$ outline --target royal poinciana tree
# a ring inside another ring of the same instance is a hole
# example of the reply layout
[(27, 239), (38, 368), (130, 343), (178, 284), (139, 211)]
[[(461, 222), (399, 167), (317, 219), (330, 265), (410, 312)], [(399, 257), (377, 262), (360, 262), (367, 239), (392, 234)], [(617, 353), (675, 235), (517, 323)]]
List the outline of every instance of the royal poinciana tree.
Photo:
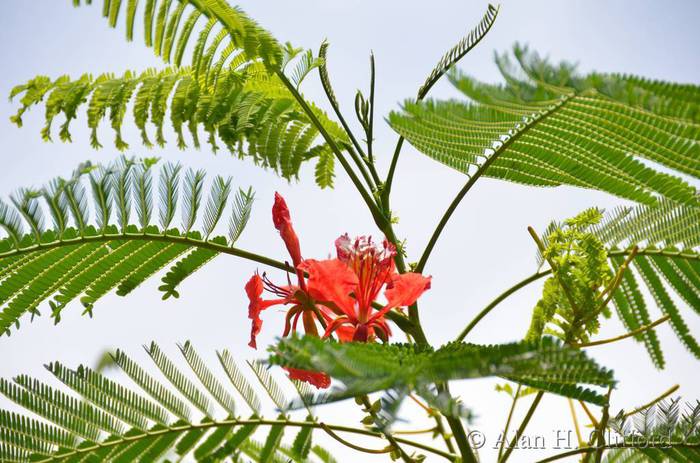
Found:
[[(521, 45), (495, 59), (506, 83), (485, 84), (459, 71), (454, 65), (485, 38), (499, 11), (489, 6), (481, 22), (443, 56), (418, 91), (385, 119), (399, 135), (393, 153), (375, 153), (375, 78), (372, 58), (369, 90), (357, 93), (350, 116), (342, 112), (326, 67), (328, 44), (322, 43), (317, 53), (280, 42), (239, 9), (221, 0), (105, 0), (100, 8), (110, 26), (124, 28), (129, 41), (140, 27), (147, 45), (170, 66), (138, 73), (36, 77), (11, 91), (19, 106), (11, 121), (21, 127), (24, 112), (43, 105), (47, 120), (41, 137), (71, 141), (70, 123), (86, 110), (91, 145), (99, 149), (98, 128), (108, 118), (117, 151), (131, 148), (120, 129), (135, 123), (145, 147), (166, 144), (165, 125), (171, 125), (180, 149), (210, 145), (295, 181), (303, 164), (314, 163), (317, 186), (331, 189), (335, 174), (348, 176), (377, 227), (359, 238), (342, 234), (327, 247), (333, 258), (316, 259), (303, 253), (304, 239), (293, 230), (294, 205), (278, 196), (256, 200), (272, 207), (271, 219), (290, 255), (266, 257), (235, 246), (250, 216), (254, 194), (219, 176), (207, 182), (204, 173), (152, 158), (119, 157), (102, 165), (86, 164), (38, 189), (20, 189), (0, 206), (0, 332), (21, 336), (21, 323), (42, 314), (60, 322), (62, 311), (81, 307), (89, 315), (100, 298), (113, 291), (124, 297), (155, 274), (162, 276), (163, 299), (179, 296), (178, 285), (221, 253), (251, 268), (251, 279), (236, 284), (250, 303), (240, 316), (251, 320), (250, 347), (269, 351), (268, 361), (243, 364), (226, 350), (217, 352), (219, 364), (207, 365), (189, 342), (179, 346), (188, 370), (178, 367), (154, 342), (146, 347), (154, 365), (139, 365), (121, 350), (110, 354), (122, 377), (108, 377), (87, 366), (46, 365), (59, 382), (49, 385), (24, 375), (0, 381), (0, 393), (28, 412), (0, 411), (0, 460), (4, 462), (163, 461), (335, 461), (332, 449), (318, 446), (313, 435), (324, 434), (357, 452), (356, 462), (367, 452), (405, 461), (478, 461), (478, 452), (467, 437), (471, 403), (450, 394), (450, 380), (497, 376), (513, 401), (498, 461), (509, 461), (545, 393), (560, 395), (585, 411), (594, 432), (576, 448), (541, 461), (574, 457), (589, 461), (700, 461), (700, 405), (671, 398), (673, 390), (630, 412), (610, 410), (616, 384), (613, 372), (589, 358), (587, 349), (629, 338), (643, 344), (656, 368), (666, 362), (654, 328), (668, 322), (687, 350), (700, 359), (700, 346), (682, 318), (690, 309), (700, 312), (700, 197), (691, 183), (700, 175), (700, 87), (618, 74), (579, 74), (573, 64), (552, 64)], [(603, 191), (639, 204), (606, 212), (593, 208), (544, 230), (529, 229), (540, 265), (536, 273), (504, 291), (445, 346), (430, 346), (419, 317), (420, 296), (432, 286), (426, 266), (446, 224), (477, 181), (484, 176), (539, 187), (568, 185)], [(392, 185), (404, 143), (465, 175), (465, 185), (447, 208), (422, 254), (408, 256), (393, 228)], [(543, 292), (521, 341), (482, 346), (467, 342), (470, 331), (511, 293), (544, 278)], [(405, 400), (417, 401), (434, 423), (427, 442), (415, 433), (396, 432), (394, 423)], [(353, 399), (366, 415), (362, 422), (332, 422), (323, 418), (323, 403)], [(319, 78), (331, 109), (327, 114), (301, 93), (304, 80)], [(284, 329), (274, 346), (257, 346), (256, 336), (273, 317), (284, 317)], [(444, 76), (463, 94), (462, 100), (429, 100), (431, 87)], [(616, 314), (628, 331), (610, 340), (595, 337), (602, 322)], [(298, 393), (288, 398), (269, 369), (282, 367)], [(276, 407), (278, 415), (263, 417), (259, 391)], [(512, 422), (513, 408), (529, 401), (523, 422)], [(369, 448), (352, 442), (360, 435), (377, 441)], [(347, 120), (357, 117), (362, 133), (353, 133)]]

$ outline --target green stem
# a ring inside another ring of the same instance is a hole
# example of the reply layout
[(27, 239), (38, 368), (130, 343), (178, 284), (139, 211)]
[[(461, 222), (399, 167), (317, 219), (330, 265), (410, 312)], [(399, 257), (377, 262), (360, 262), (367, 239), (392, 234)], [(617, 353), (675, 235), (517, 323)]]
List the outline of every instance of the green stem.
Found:
[[(478, 461), (468, 440), (462, 421), (456, 417), (444, 416), (452, 432), (452, 434), (459, 450), (463, 463), (477, 463)], [(450, 399), (451, 395), (448, 383), (436, 383), (438, 394), (444, 394)]]
[(605, 431), (607, 427), (609, 418), (610, 397), (614, 386), (610, 386), (607, 394), (605, 406), (603, 407), (603, 411), (601, 420), (597, 429), (597, 446), (598, 448), (595, 454), (595, 463), (601, 463), (603, 454), (603, 451), (606, 444), (605, 439)]
[(382, 202), (386, 211), (390, 210), (390, 196), (391, 190), (393, 183), (394, 176), (398, 161), (399, 156), (403, 145), (404, 140), (403, 136), (400, 135), (394, 150), (386, 180), (383, 187), (382, 194)]
[(358, 168), (363, 178), (369, 187), (371, 191), (377, 191), (377, 187), (375, 182), (372, 179), (365, 166), (365, 162), (360, 157), (351, 146), (347, 146), (346, 149), (350, 155), (353, 160), (355, 164)]
[(487, 159), (484, 164), (466, 183), (463, 187), (457, 194), (446, 210), (434, 231), (422, 255), (415, 270), (419, 273), (423, 271), (430, 255), (436, 243), (449, 220), (456, 209), (462, 200), (490, 164), (497, 156), (494, 155)]
[[(398, 442), (396, 437), (392, 435), (392, 433), (387, 430), (381, 432), (392, 446), (392, 449), (398, 452), (402, 460), (406, 463), (415, 463), (413, 459), (405, 451)], [(374, 411), (367, 395), (362, 395), (360, 399), (364, 407), (364, 411), (370, 415), (374, 421), (378, 428), (381, 426), (381, 421), (376, 412)]]
[(278, 70), (276, 74), (294, 97), (306, 115), (322, 136), (341, 164), (363, 199), (380, 229), (384, 228), (384, 224), (389, 221), (384, 216), (377, 206), (372, 197), (363, 186), (359, 178), (343, 155), (340, 149), (331, 135), (327, 131), (311, 108), (296, 88), (288, 79), (283, 72)]
[(452, 432), (460, 452), (463, 462), (468, 463), (476, 463), (478, 462), (469, 443), (465, 430), (461, 422), (458, 418), (450, 417), (445, 417)]
[(280, 261), (237, 248), (215, 243), (210, 241), (205, 241), (193, 239), (188, 237), (158, 234), (142, 233), (124, 233), (122, 234), (106, 234), (65, 239), (49, 243), (34, 245), (0, 254), (0, 259), (7, 257), (38, 251), (41, 251), (64, 246), (95, 242), (104, 242), (117, 240), (122, 241), (157, 241), (175, 244), (179, 244), (212, 250), (219, 253), (231, 255), (243, 258), (276, 268), (286, 271), (295, 272), (294, 268)]
[(669, 320), (670, 316), (667, 315), (649, 324), (643, 326), (635, 330), (622, 335), (611, 338), (584, 343), (573, 344), (570, 346), (577, 348), (584, 348), (607, 344), (612, 343), (632, 337), (654, 328), (655, 327)]
[(499, 461), (499, 463), (505, 463), (517, 445), (518, 441), (524, 432), (535, 411), (541, 400), (544, 394), (545, 393), (541, 391), (537, 393), (531, 406), (521, 424), (516, 432), (516, 434), (503, 455), (503, 456)]
[[(585, 454), (596, 452), (599, 447), (586, 447), (575, 449), (565, 452), (537, 461), (536, 463), (548, 463), (572, 456), (587, 453)], [(681, 442), (676, 443), (664, 443), (657, 446), (647, 443), (644, 449), (663, 448), (673, 448), (700, 449), (700, 444), (689, 444)], [(631, 448), (635, 448), (635, 444), (610, 444), (603, 447), (604, 450)]]
[[(58, 459), (62, 461), (71, 456), (85, 454), (97, 450), (131, 442), (136, 442), (145, 438), (157, 437), (173, 433), (186, 433), (193, 430), (206, 430), (211, 428), (232, 427), (245, 425), (270, 426), (287, 426), (303, 428), (315, 428), (320, 429), (324, 427), (333, 431), (344, 432), (379, 438), (384, 437), (381, 433), (364, 429), (360, 429), (339, 425), (333, 425), (312, 421), (299, 421), (256, 419), (231, 419), (194, 424), (170, 426), (166, 428), (150, 431), (145, 431), (136, 435), (122, 436), (117, 439), (96, 443), (43, 459), (36, 462), (48, 462)], [(407, 439), (394, 437), (397, 442), (438, 455), (450, 461), (455, 461), (455, 456), (441, 450)]]
[(522, 385), (518, 384), (515, 394), (513, 397), (512, 403), (508, 414), (506, 422), (504, 427), (503, 438), (500, 443), (497, 459), (498, 462), (501, 458), (510, 425), (519, 396)]
[(476, 315), (472, 320), (463, 330), (456, 339), (456, 341), (463, 341), (465, 338), (478, 323), (492, 310), (501, 302), (520, 289), (533, 282), (547, 275), (551, 274), (551, 270), (545, 270), (534, 274), (517, 283), (513, 286), (502, 293)]
[(368, 166), (374, 180), (377, 185), (381, 183), (375, 167), (373, 153), (374, 116), (375, 86), (375, 61), (373, 53), (370, 56), (371, 73), (370, 74), (370, 114), (369, 125), (367, 135), (367, 150)]

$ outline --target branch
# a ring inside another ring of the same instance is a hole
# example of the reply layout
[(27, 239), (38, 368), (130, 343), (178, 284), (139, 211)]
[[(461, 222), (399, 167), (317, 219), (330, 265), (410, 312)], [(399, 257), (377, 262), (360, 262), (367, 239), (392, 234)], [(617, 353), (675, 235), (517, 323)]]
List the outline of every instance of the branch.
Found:
[(370, 56), (371, 71), (370, 88), (370, 109), (369, 130), (367, 134), (367, 148), (368, 166), (373, 178), (378, 186), (381, 182), (377, 173), (374, 162), (373, 151), (374, 117), (375, 107), (374, 103), (375, 97), (375, 61), (373, 53)]
[(367, 191), (348, 162), (343, 155), (340, 149), (333, 138), (327, 131), (303, 97), (292, 83), (288, 79), (281, 70), (277, 70), (276, 74), (288, 89), (309, 119), (317, 129), (338, 159), (352, 182), (362, 197), (370, 211), (376, 223), (382, 230), (387, 220), (377, 206), (372, 197)]
[(286, 271), (295, 272), (295, 269), (283, 262), (244, 250), (208, 241), (204, 241), (182, 236), (144, 233), (120, 233), (118, 234), (105, 234), (93, 236), (84, 236), (30, 246), (16, 250), (0, 253), (0, 259), (33, 252), (47, 250), (63, 246), (87, 243), (92, 242), (105, 242), (114, 240), (125, 241), (157, 241), (178, 244), (183, 244), (195, 247), (207, 249), (220, 253), (231, 255), (243, 258)]
[(498, 451), (497, 462), (501, 459), (503, 452), (505, 442), (510, 425), (517, 402), (520, 396), (521, 386), (519, 383), (515, 392), (507, 418), (505, 425), (503, 434), (503, 438), (500, 442)]
[(495, 298), (492, 302), (479, 312), (457, 337), (454, 341), (463, 341), (464, 339), (470, 332), (489, 312), (495, 308), (498, 304), (517, 291), (530, 283), (550, 274), (551, 274), (551, 270), (544, 270), (546, 271), (537, 272), (521, 281), (505, 291)]
[[(480, 177), (486, 172), (493, 162), (497, 160), (514, 142), (518, 140), (538, 123), (530, 123), (513, 135), (500, 145), (496, 151), (492, 154), (481, 164), (459, 192), (448, 207), (430, 239), (416, 268), (416, 272), (422, 272), (433, 249), (445, 226), (462, 200)], [(537, 121), (543, 121), (566, 105), (572, 98), (566, 97), (555, 107), (541, 114)]]
[[(587, 447), (583, 448), (580, 448), (561, 453), (538, 461), (535, 463), (548, 463), (572, 456), (573, 456), (585, 453), (592, 453), (599, 449), (597, 447)], [(691, 444), (680, 442), (676, 443), (664, 443), (657, 445), (648, 442), (644, 448), (648, 449), (659, 448), (677, 448), (700, 449), (700, 443), (696, 444)], [(610, 444), (603, 447), (604, 450), (631, 448), (638, 448), (635, 445), (622, 443), (623, 444)]]
[[(399, 443), (389, 430), (384, 430), (382, 433), (391, 445), (390, 447), (390, 451), (397, 451), (405, 463), (415, 463), (413, 459), (405, 451), (399, 444)], [(366, 395), (360, 397), (362, 404), (365, 408), (365, 410), (372, 418), (377, 426), (380, 426), (381, 421), (369, 400), (368, 396)]]
[(659, 396), (648, 403), (642, 406), (638, 407), (630, 412), (624, 414), (623, 417), (628, 418), (637, 413), (644, 410), (649, 408), (661, 401), (672, 394), (680, 388), (680, 387), (677, 383)]
[[(84, 446), (74, 450), (45, 458), (37, 461), (38, 463), (49, 462), (60, 456), (61, 460), (71, 456), (83, 455), (97, 450), (131, 442), (136, 442), (145, 438), (157, 437), (175, 433), (184, 433), (195, 430), (206, 430), (211, 428), (232, 427), (245, 425), (268, 426), (287, 426), (303, 428), (312, 428), (357, 434), (378, 438), (383, 438), (381, 433), (364, 429), (358, 429), (340, 425), (334, 425), (311, 421), (298, 421), (259, 419), (231, 419), (194, 424), (170, 426), (166, 428), (150, 431), (144, 431), (138, 434), (121, 436), (111, 440)], [(440, 456), (450, 461), (455, 461), (455, 456), (439, 449), (434, 448), (421, 443), (397, 437), (396, 441)]]
[(670, 316), (671, 315), (667, 315), (649, 324), (643, 326), (635, 330), (622, 335), (611, 338), (585, 343), (571, 344), (572, 347), (582, 348), (595, 346), (602, 345), (619, 341), (631, 337), (635, 336), (651, 329), (669, 320)]
[[(490, 30), (498, 14), (500, 7), (495, 8), (489, 4), (488, 10), (481, 22), (467, 37), (454, 48), (448, 52), (438, 64), (439, 68), (439, 72), (433, 71), (426, 82), (419, 89), (417, 95), (416, 101), (422, 101), (434, 85), (446, 72), (480, 43)], [(390, 167), (382, 194), (382, 200), (388, 211), (389, 208), (389, 199), (395, 171), (404, 140), (404, 136), (399, 136), (391, 162)], [(457, 48), (466, 45), (461, 51)], [(466, 43), (464, 40), (470, 40)]]
[(531, 406), (516, 433), (516, 434), (508, 446), (508, 447), (503, 456), (499, 461), (499, 463), (503, 463), (506, 462), (510, 455), (517, 445), (518, 441), (524, 432), (528, 424), (541, 400), (544, 394), (545, 393), (541, 391), (537, 393)]

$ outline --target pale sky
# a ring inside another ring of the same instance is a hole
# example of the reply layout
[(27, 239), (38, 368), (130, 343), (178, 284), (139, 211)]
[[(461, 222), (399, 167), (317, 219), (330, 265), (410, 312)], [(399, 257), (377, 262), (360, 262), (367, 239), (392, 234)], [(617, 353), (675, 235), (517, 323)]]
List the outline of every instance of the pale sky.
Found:
[[(380, 119), (407, 97), (413, 96), (440, 56), (480, 20), (486, 1), (364, 1), (240, 1), (240, 6), (281, 40), (316, 50), (324, 38), (330, 42), (328, 64), (333, 85), (349, 120), (356, 88), (367, 89), (369, 54), (373, 49), (377, 62), (377, 103), (379, 124), (375, 145), (383, 173), (397, 137)], [(182, 284), (180, 300), (160, 301), (159, 278), (154, 278), (126, 298), (111, 295), (98, 302), (93, 320), (79, 316), (83, 308), (76, 302), (64, 310), (62, 323), (56, 327), (46, 315), (0, 341), (0, 377), (29, 373), (49, 379), (41, 365), (57, 359), (70, 366), (93, 362), (104, 349), (120, 347), (145, 361), (141, 345), (154, 340), (175, 357), (177, 343), (189, 339), (214, 366), (215, 349), (229, 348), (241, 361), (265, 355), (247, 348), (249, 325), (243, 286), (258, 265), (223, 255)], [(491, 82), (500, 78), (491, 56), (519, 41), (552, 58), (579, 61), (581, 70), (614, 71), (695, 84), (700, 82), (699, 2), (589, 1), (505, 1), (493, 30), (477, 49), (460, 62), (461, 68)], [(436, 345), (451, 340), (474, 315), (499, 293), (535, 271), (534, 247), (525, 227), (543, 228), (550, 220), (567, 218), (590, 206), (612, 207), (624, 201), (601, 193), (570, 188), (536, 189), (485, 179), (469, 193), (443, 235), (425, 271), (433, 276), (433, 287), (421, 300), (421, 315), (430, 341)], [(123, 23), (115, 32), (99, 15), (100, 6), (72, 9), (69, 0), (5, 0), (0, 7), (1, 74), (0, 95), (37, 74), (51, 75), (135, 71), (164, 66), (138, 38), (133, 44), (124, 41)], [(305, 256), (322, 258), (332, 252), (333, 241), (340, 233), (379, 235), (361, 201), (338, 167), (337, 188), (322, 192), (314, 185), (312, 168), (303, 169), (301, 182), (291, 184), (223, 152), (213, 155), (209, 149), (179, 151), (172, 142), (164, 149), (148, 150), (138, 145), (139, 136), (129, 121), (123, 134), (133, 145), (128, 155), (161, 157), (216, 174), (231, 175), (236, 185), (255, 188), (257, 200), (251, 221), (238, 246), (279, 259), (286, 259), (285, 249), (273, 227), (269, 212), (275, 190), (286, 196)], [(0, 98), (0, 138), (4, 159), (0, 173), (0, 195), (4, 198), (18, 187), (39, 186), (56, 176), (67, 176), (81, 161), (108, 162), (119, 154), (107, 143), (113, 139), (106, 122), (102, 133), (105, 148), (97, 152), (90, 148), (84, 113), (73, 124), (73, 144), (43, 143), (39, 135), (44, 109), (38, 108), (26, 115), (24, 128), (18, 129), (8, 121), (17, 105)], [(613, 396), (613, 411), (642, 404), (678, 382), (685, 399), (696, 400), (697, 362), (683, 347), (666, 324), (657, 330), (668, 361), (665, 372), (655, 370), (642, 346), (631, 340), (590, 351), (591, 355), (615, 371), (620, 384)], [(409, 261), (415, 261), (438, 219), (466, 178), (406, 146), (400, 161), (392, 203), (400, 219), (397, 234), (407, 240)], [(471, 342), (492, 343), (513, 341), (523, 337), (542, 286), (534, 284), (507, 300), (472, 332)], [(510, 400), (493, 390), (496, 379), (456, 382), (453, 389), (478, 416), (473, 428), (485, 433), (488, 444), (482, 451), (483, 462), (494, 459), (492, 447), (506, 416)], [(555, 431), (572, 427), (565, 399), (547, 395), (532, 421), (527, 433), (544, 436), (548, 445), (553, 444)], [(344, 422), (359, 417), (352, 403), (318, 409), (322, 420)], [(258, 342), (263, 347), (282, 332), (282, 313), (266, 313), (264, 330)], [(305, 83), (305, 96), (325, 106), (315, 72)], [(517, 451), (509, 461), (528, 462), (556, 451)], [(330, 443), (340, 461), (383, 461), (351, 453)], [(604, 324), (600, 337), (623, 333), (623, 326), (615, 317)], [(700, 333), (700, 319), (685, 305), (682, 310), (693, 332)], [(446, 81), (433, 89), (432, 97), (457, 97)], [(405, 417), (416, 417), (415, 428), (430, 425), (412, 409), (406, 409)], [(652, 307), (652, 318), (659, 318), (659, 310)], [(519, 408), (516, 422), (528, 407)]]

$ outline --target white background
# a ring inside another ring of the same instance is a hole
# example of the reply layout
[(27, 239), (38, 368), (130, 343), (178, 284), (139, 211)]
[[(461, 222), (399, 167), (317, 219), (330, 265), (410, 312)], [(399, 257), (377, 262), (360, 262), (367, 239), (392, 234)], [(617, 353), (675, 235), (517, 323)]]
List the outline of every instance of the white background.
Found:
[[(441, 55), (480, 19), (487, 5), (484, 1), (461, 2), (371, 1), (349, 0), (338, 2), (305, 0), (293, 2), (273, 1), (241, 2), (241, 6), (279, 39), (315, 49), (325, 37), (330, 41), (329, 70), (339, 99), (351, 120), (353, 92), (368, 85), (368, 53), (373, 49), (377, 60), (377, 117), (376, 152), (384, 172), (397, 138), (381, 119), (403, 99), (412, 96)], [(0, 377), (29, 373), (50, 379), (41, 365), (57, 359), (71, 366), (92, 362), (106, 349), (120, 347), (145, 361), (141, 345), (155, 339), (174, 357), (177, 343), (190, 339), (205, 357), (213, 362), (215, 349), (229, 348), (241, 360), (265, 355), (247, 348), (249, 328), (243, 285), (257, 265), (223, 255), (182, 285), (180, 300), (160, 301), (159, 278), (152, 279), (126, 299), (111, 295), (98, 302), (93, 320), (80, 316), (83, 307), (74, 303), (63, 312), (63, 322), (56, 328), (47, 316), (23, 324), (22, 330), (0, 340)], [(592, 2), (505, 2), (492, 32), (480, 46), (460, 63), (462, 68), (489, 82), (500, 79), (491, 57), (519, 40), (556, 60), (579, 61), (581, 70), (620, 71), (693, 84), (700, 82), (700, 36), (697, 32), (700, 9), (698, 2)], [(611, 207), (624, 202), (605, 194), (569, 188), (535, 189), (485, 179), (467, 196), (441, 238), (426, 271), (434, 276), (433, 287), (421, 300), (421, 316), (430, 340), (436, 346), (453, 338), (472, 317), (496, 295), (535, 270), (534, 247), (525, 229), (529, 224), (540, 230), (552, 219), (566, 218), (591, 205)], [(99, 15), (100, 5), (74, 10), (68, 0), (5, 0), (0, 7), (0, 95), (37, 74), (51, 75), (132, 71), (163, 66), (138, 37), (132, 45), (124, 41), (123, 22), (115, 32)], [(305, 257), (326, 257), (339, 233), (378, 235), (369, 216), (338, 166), (337, 188), (323, 192), (313, 185), (313, 170), (305, 168), (300, 182), (291, 184), (224, 153), (213, 156), (209, 149), (178, 151), (171, 131), (167, 148), (148, 151), (141, 147), (129, 114), (124, 135), (132, 144), (129, 155), (157, 156), (232, 177), (237, 185), (255, 187), (257, 200), (250, 224), (238, 246), (280, 259), (286, 258), (285, 250), (273, 227), (269, 212), (275, 190), (287, 197)], [(106, 148), (96, 152), (89, 147), (84, 111), (73, 125), (74, 144), (42, 143), (38, 132), (44, 121), (41, 107), (26, 115), (24, 129), (17, 129), (8, 120), (17, 105), (0, 98), (0, 194), (4, 197), (21, 186), (39, 186), (57, 175), (67, 176), (81, 160), (110, 161), (117, 155), (107, 121), (101, 135)], [(698, 363), (683, 347), (666, 324), (658, 329), (667, 360), (666, 371), (655, 371), (642, 346), (631, 341), (591, 350), (591, 354), (614, 370), (621, 383), (613, 396), (613, 411), (641, 404), (678, 382), (686, 399), (697, 399)], [(410, 261), (416, 260), (440, 215), (466, 178), (405, 146), (395, 181), (393, 206), (400, 219), (397, 234), (406, 238)], [(536, 283), (507, 300), (475, 329), (469, 340), (482, 343), (509, 342), (523, 337), (541, 285)], [(496, 380), (458, 382), (453, 388), (478, 417), (473, 427), (485, 433), (491, 448), (505, 419), (510, 400), (493, 390)], [(527, 430), (530, 435), (543, 435), (548, 446), (553, 444), (555, 429), (571, 429), (571, 420), (565, 399), (546, 396)], [(359, 417), (353, 403), (319, 409), (324, 420), (351, 424)], [(267, 313), (259, 346), (266, 346), (282, 331), (282, 313)], [(304, 86), (305, 95), (317, 102), (324, 103), (315, 73)], [(339, 461), (382, 461), (332, 446)], [(511, 461), (529, 462), (554, 452), (529, 450), (515, 453)], [(604, 324), (600, 337), (619, 334), (624, 328), (616, 318)], [(417, 428), (431, 425), (410, 406), (404, 413)], [(432, 90), (433, 97), (452, 97), (456, 94), (445, 81)], [(685, 306), (682, 310), (695, 333), (700, 327), (697, 315)], [(482, 450), (482, 461), (494, 461), (493, 449)], [(377, 440), (366, 445), (381, 448)], [(653, 319), (660, 315), (652, 306)]]

